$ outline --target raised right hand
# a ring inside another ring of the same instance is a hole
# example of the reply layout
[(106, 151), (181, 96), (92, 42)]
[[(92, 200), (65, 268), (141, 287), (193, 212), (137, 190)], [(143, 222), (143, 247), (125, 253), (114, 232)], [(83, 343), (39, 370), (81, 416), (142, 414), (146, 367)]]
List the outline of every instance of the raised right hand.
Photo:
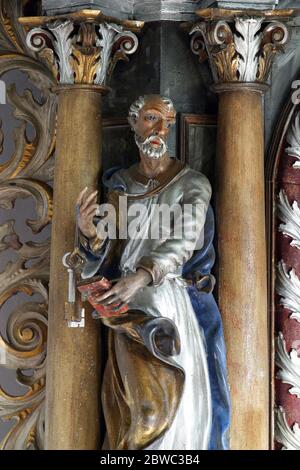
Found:
[(87, 187), (80, 192), (77, 200), (76, 205), (78, 209), (78, 226), (83, 235), (90, 239), (96, 237), (97, 233), (95, 224), (93, 223), (93, 219), (99, 206), (96, 202), (97, 200), (97, 190), (93, 192), (89, 195), (87, 195)]

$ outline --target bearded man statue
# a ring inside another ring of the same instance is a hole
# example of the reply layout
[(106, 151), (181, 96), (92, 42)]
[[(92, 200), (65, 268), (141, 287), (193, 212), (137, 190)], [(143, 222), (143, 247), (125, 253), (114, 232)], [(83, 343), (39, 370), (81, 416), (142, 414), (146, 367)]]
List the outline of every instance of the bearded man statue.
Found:
[(128, 306), (127, 314), (101, 318), (109, 330), (108, 359), (102, 383), (102, 402), (107, 432), (104, 449), (196, 450), (228, 448), (229, 398), (226, 373), (225, 350), (220, 315), (212, 295), (213, 277), (210, 272), (214, 260), (213, 241), (214, 223), (210, 206), (211, 188), (209, 181), (204, 175), (168, 155), (167, 140), (170, 128), (175, 123), (176, 113), (171, 100), (156, 94), (138, 98), (129, 109), (129, 122), (134, 132), (140, 156), (138, 163), (126, 169), (121, 168), (109, 170), (102, 179), (108, 190), (108, 201), (117, 213), (118, 226), (116, 237), (107, 228), (107, 222), (97, 202), (97, 190), (88, 195), (86, 189), (79, 194), (78, 200), (81, 249), (87, 260), (81, 277), (85, 279), (100, 273), (109, 278), (119, 278), (108, 291), (94, 294), (94, 300), (110, 311)]

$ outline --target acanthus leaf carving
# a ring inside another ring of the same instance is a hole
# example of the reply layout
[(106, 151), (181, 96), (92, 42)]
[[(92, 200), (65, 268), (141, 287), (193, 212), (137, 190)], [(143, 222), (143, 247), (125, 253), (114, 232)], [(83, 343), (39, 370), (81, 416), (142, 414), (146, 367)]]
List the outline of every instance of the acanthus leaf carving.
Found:
[(286, 345), (282, 332), (280, 332), (276, 340), (276, 365), (280, 368), (276, 376), (283, 382), (293, 386), (289, 389), (289, 393), (296, 396), (300, 399), (300, 358), (298, 355), (296, 350), (294, 349), (289, 353), (287, 352)]
[(284, 307), (288, 309), (292, 312), (289, 318), (297, 320), (300, 324), (300, 280), (296, 274), (294, 269), (288, 270), (282, 259), (278, 264), (277, 270), (276, 285), (276, 291), (280, 297), (280, 302)]
[(259, 32), (261, 28), (262, 20), (261, 18), (256, 19), (252, 18), (242, 20), (238, 17), (235, 22), (235, 26), (238, 33), (234, 35), (235, 49), (238, 55), (238, 65), (237, 69), (239, 74), (239, 81), (251, 82), (256, 80), (258, 63), (258, 55), (261, 39)]
[(78, 45), (73, 48), (71, 59), (72, 68), (74, 72), (74, 79), (75, 83), (94, 83), (101, 54), (101, 50), (97, 46), (97, 36), (95, 26), (94, 24), (90, 24), (83, 23), (80, 27), (77, 37)]
[(124, 26), (103, 21), (98, 25), (83, 21), (78, 25), (70, 19), (63, 21), (58, 19), (41, 27), (31, 29), (27, 36), (27, 46), (38, 54), (52, 72), (56, 81), (61, 84), (91, 84), (104, 86), (108, 85), (113, 70), (118, 60), (128, 60), (126, 56), (135, 52), (138, 44), (137, 36), (132, 31), (126, 30)]
[(281, 190), (278, 197), (277, 212), (279, 218), (283, 223), (279, 225), (278, 230), (283, 233), (283, 234), (292, 238), (290, 245), (300, 249), (300, 210), (297, 202), (295, 201), (290, 205), (287, 197), (284, 191)]
[(266, 83), (269, 75), (272, 64), (276, 54), (283, 51), (284, 44), (289, 40), (288, 28), (282, 23), (278, 21), (267, 21), (267, 19), (262, 17), (249, 17), (240, 15), (229, 21), (222, 20), (214, 21), (203, 21), (197, 24), (191, 29), (190, 34), (195, 36), (191, 43), (192, 51), (199, 56), (201, 61), (205, 58), (204, 47), (211, 64), (214, 81), (217, 83), (240, 82), (255, 83)]
[(297, 159), (297, 161), (293, 164), (293, 168), (298, 169), (300, 168), (300, 112), (298, 112), (295, 117), (294, 121), (290, 127), (288, 131), (286, 136), (286, 140), (289, 145), (285, 150), (288, 155), (293, 157)]
[(269, 76), (271, 69), (272, 65), (276, 55), (284, 52), (284, 45), (288, 42), (289, 38), (289, 32), (285, 24), (274, 21), (267, 25), (263, 31), (262, 34), (261, 44), (259, 58), (257, 80), (259, 81), (263, 81)]
[(300, 429), (298, 423), (294, 423), (292, 428), (288, 425), (283, 407), (279, 406), (275, 411), (275, 440), (283, 445), (283, 450), (300, 450)]
[[(47, 48), (51, 50), (54, 45), (54, 53), (58, 60), (55, 60), (53, 55), (53, 62), (49, 64), (52, 71), (55, 66), (57, 74), (55, 78), (58, 82), (66, 84), (70, 84), (74, 83), (74, 73), (72, 69), (71, 64), (70, 58), (72, 53), (72, 42), (71, 35), (74, 29), (72, 22), (67, 20), (62, 22), (58, 21), (48, 25), (48, 29), (53, 35), (55, 39), (54, 41), (50, 42), (50, 47)], [(28, 33), (28, 38), (36, 31), (35, 29)], [(38, 37), (43, 35), (37, 31), (36, 36)], [(30, 48), (30, 40), (28, 43)], [(43, 31), (46, 33), (45, 28)]]

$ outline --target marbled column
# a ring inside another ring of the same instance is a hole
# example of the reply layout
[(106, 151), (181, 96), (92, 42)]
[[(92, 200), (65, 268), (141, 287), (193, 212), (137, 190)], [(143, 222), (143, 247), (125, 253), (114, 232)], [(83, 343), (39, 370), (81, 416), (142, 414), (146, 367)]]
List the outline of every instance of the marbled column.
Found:
[(264, 148), (263, 95), (275, 53), (281, 51), (288, 38), (288, 32), (284, 23), (277, 18), (286, 19), (286, 13), (256, 12), (210, 9), (197, 11), (202, 20), (192, 28), (192, 49), (202, 59), (209, 57), (215, 82), (214, 89), (219, 95), (216, 198), (219, 265), (218, 294), (219, 304), (223, 319), (228, 358), (228, 367), (232, 404), (231, 449), (269, 449), (270, 406), (269, 395), (270, 379), (269, 362), (270, 358), (267, 301), (267, 274), (266, 251), (264, 176)]
[(91, 191), (98, 186), (98, 179), (101, 168), (101, 144), (102, 116), (101, 107), (102, 95), (109, 91), (108, 82), (117, 61), (136, 51), (138, 41), (133, 31), (138, 31), (142, 26), (141, 22), (120, 21), (106, 18), (99, 11), (85, 11), (54, 17), (19, 18), (19, 21), (28, 26), (27, 44), (52, 71), (57, 81), (56, 91), (58, 99), (57, 136), (54, 187), (54, 206), (51, 245), (50, 289), (48, 343), (47, 356), (46, 418), (46, 449), (98, 449), (100, 442), (99, 434), (100, 378), (100, 355), (98, 326), (87, 309), (83, 327), (69, 328), (70, 323), (65, 320), (65, 305), (68, 293), (68, 278), (67, 271), (62, 262), (63, 255), (74, 250), (75, 216), (75, 203), (80, 191), (87, 185)]

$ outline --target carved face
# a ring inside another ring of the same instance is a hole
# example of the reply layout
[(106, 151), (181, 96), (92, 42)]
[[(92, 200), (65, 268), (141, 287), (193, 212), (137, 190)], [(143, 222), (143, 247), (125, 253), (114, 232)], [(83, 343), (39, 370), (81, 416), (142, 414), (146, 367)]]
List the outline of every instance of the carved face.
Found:
[(175, 113), (174, 109), (167, 105), (160, 96), (154, 96), (147, 99), (144, 106), (140, 111), (137, 121), (132, 125), (135, 132), (135, 139), (139, 148), (144, 154), (150, 158), (157, 159), (162, 157), (167, 152), (167, 140), (170, 128), (175, 122)]

